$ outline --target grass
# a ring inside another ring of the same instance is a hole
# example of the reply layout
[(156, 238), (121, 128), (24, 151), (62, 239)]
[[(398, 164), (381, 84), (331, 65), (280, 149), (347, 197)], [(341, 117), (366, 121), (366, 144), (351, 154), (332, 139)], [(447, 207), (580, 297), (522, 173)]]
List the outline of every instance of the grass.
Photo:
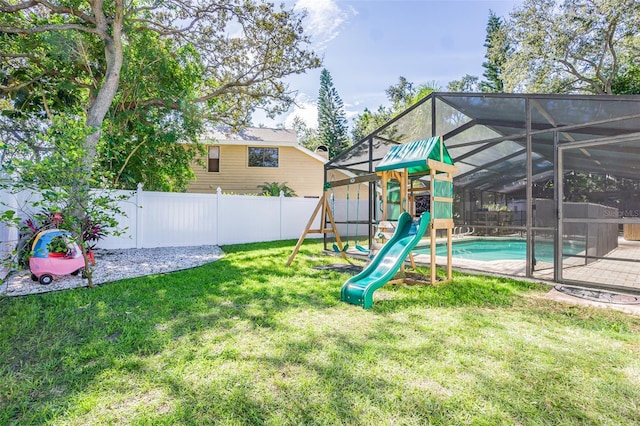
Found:
[(188, 271), (123, 281), (99, 287), (0, 300), (0, 424), (210, 424), (233, 425), (339, 424), (402, 425), (449, 424), (506, 425), (637, 424), (640, 414), (640, 319), (615, 311), (564, 305), (540, 298), (548, 289), (541, 285), (500, 278), (456, 274), (454, 282), (437, 286), (385, 286), (375, 294), (373, 309), (366, 310), (339, 302), (339, 290), (348, 275), (312, 267), (341, 260), (320, 255), (320, 243), (306, 242), (291, 268), (285, 266), (293, 241), (223, 247), (228, 256), (218, 262)]

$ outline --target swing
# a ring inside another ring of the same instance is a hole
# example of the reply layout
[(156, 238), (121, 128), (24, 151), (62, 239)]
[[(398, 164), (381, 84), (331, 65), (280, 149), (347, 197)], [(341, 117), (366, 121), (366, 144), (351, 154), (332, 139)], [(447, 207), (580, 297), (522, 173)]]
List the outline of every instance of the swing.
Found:
[(360, 186), (358, 186), (357, 196), (356, 215), (356, 225), (355, 244), (355, 248), (359, 251), (363, 253), (368, 254), (369, 253), (369, 249), (359, 245), (358, 240), (358, 234), (359, 222), (358, 224), (359, 218), (360, 194)]
[[(333, 243), (332, 247), (335, 252), (339, 254), (346, 251), (347, 250), (349, 246), (348, 241), (343, 245), (343, 250), (340, 250), (339, 246), (335, 243)], [(335, 196), (333, 188), (331, 190), (331, 209), (335, 214)], [(347, 190), (347, 192), (347, 237), (348, 235), (348, 208), (349, 194)]]
[(346, 200), (346, 239), (345, 244), (343, 247), (343, 251), (346, 252), (349, 247), (348, 239), (349, 237), (349, 213), (350, 195), (349, 191), (350, 189), (350, 185), (347, 185)]

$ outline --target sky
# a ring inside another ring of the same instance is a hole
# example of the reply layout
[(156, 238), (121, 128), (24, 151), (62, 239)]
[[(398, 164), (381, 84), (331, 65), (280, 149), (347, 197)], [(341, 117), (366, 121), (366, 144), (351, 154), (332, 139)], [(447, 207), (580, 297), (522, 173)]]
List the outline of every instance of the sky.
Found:
[(305, 0), (290, 0), (285, 3), (299, 11), (305, 10), (307, 14), (304, 23), (306, 33), (311, 37), (313, 50), (322, 58), (323, 63), (321, 67), (287, 79), (290, 89), (297, 91), (296, 106), (273, 121), (258, 113), (254, 118), (254, 124), (275, 127), (283, 124), (290, 129), (294, 116), (299, 116), (311, 127), (317, 127), (317, 103), (321, 68), (326, 68), (331, 74), (334, 86), (343, 102), (346, 116), (351, 126), (354, 117), (366, 108), (374, 111), (381, 105), (389, 106), (384, 90), (397, 83), (401, 75), (416, 86), (434, 82), (445, 92), (449, 81), (457, 80), (466, 74), (482, 77), (485, 48), (486, 27), (490, 10), (504, 18), (523, 1), (497, 0)]

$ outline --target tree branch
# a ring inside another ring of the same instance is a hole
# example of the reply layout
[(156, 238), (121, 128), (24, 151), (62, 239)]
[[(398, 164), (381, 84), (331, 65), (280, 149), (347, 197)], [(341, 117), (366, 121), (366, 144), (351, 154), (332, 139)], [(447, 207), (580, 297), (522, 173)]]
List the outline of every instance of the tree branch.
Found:
[(70, 7), (66, 7), (54, 5), (44, 0), (34, 0), (34, 2), (50, 10), (55, 13), (72, 15), (78, 18), (87, 23), (94, 24), (95, 26), (95, 21), (93, 17), (79, 10)]
[(596, 93), (602, 94), (603, 92), (602, 88), (595, 84), (593, 80), (586, 77), (579, 72), (572, 63), (565, 59), (558, 59), (558, 62), (564, 65), (569, 73), (574, 76), (577, 80), (581, 81), (596, 89)]
[(74, 30), (94, 34), (101, 36), (102, 34), (94, 28), (84, 26), (81, 24), (70, 24), (58, 24), (46, 25), (38, 26), (30, 28), (20, 28), (14, 27), (0, 26), (0, 32), (8, 33), (13, 34), (33, 34), (42, 33), (50, 31), (59, 31)]
[(8, 3), (4, 0), (0, 0), (0, 12), (12, 13), (28, 9), (38, 4), (38, 2), (33, 0), (25, 2), (12, 5)]

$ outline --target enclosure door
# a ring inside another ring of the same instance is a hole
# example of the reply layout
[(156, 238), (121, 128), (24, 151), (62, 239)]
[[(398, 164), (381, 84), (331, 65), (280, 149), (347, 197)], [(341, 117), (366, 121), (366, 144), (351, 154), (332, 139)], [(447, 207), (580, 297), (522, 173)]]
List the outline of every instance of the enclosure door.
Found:
[[(637, 153), (640, 148), (636, 142), (604, 142), (599, 144), (591, 143), (573, 143), (560, 146), (558, 158), (558, 192), (558, 229), (555, 261), (557, 281), (611, 289), (640, 290), (640, 176), (635, 175), (632, 168), (625, 167), (626, 156)], [(594, 164), (601, 166), (600, 171), (588, 166)], [(611, 167), (617, 164), (619, 168)]]

